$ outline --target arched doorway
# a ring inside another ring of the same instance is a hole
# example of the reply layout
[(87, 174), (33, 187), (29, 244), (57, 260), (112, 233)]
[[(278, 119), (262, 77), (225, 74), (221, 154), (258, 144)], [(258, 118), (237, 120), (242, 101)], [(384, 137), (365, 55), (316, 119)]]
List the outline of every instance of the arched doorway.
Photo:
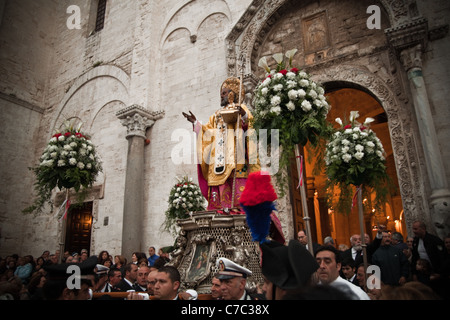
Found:
[[(387, 203), (378, 211), (369, 204), (375, 199), (365, 198), (364, 222), (366, 231), (372, 239), (377, 230), (377, 224), (385, 224), (390, 231), (397, 231), (406, 234), (401, 222), (403, 218), (403, 208), (398, 184), (398, 180), (393, 155), (393, 151), (386, 113), (379, 101), (366, 89), (355, 84), (343, 82), (331, 82), (325, 84), (327, 99), (332, 107), (326, 119), (336, 127), (340, 126), (335, 122), (335, 118), (348, 119), (350, 111), (358, 111), (360, 116), (358, 120), (362, 123), (366, 117), (371, 117), (376, 120), (370, 125), (382, 142), (386, 152), (386, 159), (387, 171), (395, 185), (394, 191), (389, 194)], [(310, 147), (306, 146), (304, 150), (305, 158), (305, 172), (307, 184), (308, 209), (311, 220), (312, 239), (316, 242), (322, 243), (325, 236), (331, 236), (337, 244), (349, 244), (350, 236), (360, 232), (358, 213), (356, 205), (350, 212), (338, 212), (327, 204), (325, 184), (327, 178), (323, 171), (319, 173), (313, 171), (318, 155), (314, 154)], [(303, 228), (303, 215), (301, 211), (301, 205), (299, 192), (295, 187), (291, 189), (293, 208), (295, 232)], [(296, 185), (296, 169), (294, 165), (290, 169), (293, 180), (292, 186)]]

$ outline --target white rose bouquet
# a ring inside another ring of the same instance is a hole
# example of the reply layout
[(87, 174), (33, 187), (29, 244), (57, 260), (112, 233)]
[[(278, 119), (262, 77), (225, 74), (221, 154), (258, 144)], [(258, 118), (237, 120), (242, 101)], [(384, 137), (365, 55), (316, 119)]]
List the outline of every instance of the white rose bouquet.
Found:
[(35, 204), (24, 210), (26, 212), (41, 211), (45, 202), (51, 203), (50, 199), (52, 191), (55, 187), (68, 189), (73, 188), (77, 193), (82, 187), (86, 188), (91, 187), (95, 181), (98, 173), (102, 171), (102, 166), (94, 145), (91, 141), (88, 135), (81, 132), (81, 123), (76, 129), (66, 121), (64, 131), (55, 133), (49, 141), (40, 158), (40, 162), (38, 166), (30, 169), (35, 173), (37, 180), (35, 184), (35, 188), (38, 194), (38, 198), (35, 202)]
[[(326, 120), (330, 107), (324, 95), (325, 91), (321, 85), (311, 80), (307, 73), (292, 66), (292, 59), (297, 50), (293, 49), (287, 52), (285, 56), (288, 60), (289, 68), (285, 65), (283, 54), (276, 54), (272, 56), (278, 64), (275, 70), (271, 70), (268, 65), (265, 56), (259, 62), (259, 66), (266, 70), (266, 77), (255, 89), (253, 103), (253, 126), (255, 130), (264, 129), (268, 130), (267, 134), (270, 142), (270, 129), (279, 129), (279, 143), (281, 147), (280, 160), (280, 167), (283, 168), (287, 166), (293, 154), (294, 146), (298, 144), (304, 146), (309, 142), (315, 147), (322, 138), (328, 137), (331, 127)], [(283, 184), (280, 171), (276, 176), (278, 183)]]
[(189, 213), (199, 211), (205, 210), (206, 206), (205, 205), (206, 200), (202, 194), (198, 185), (192, 182), (192, 179), (185, 176), (174, 185), (171, 190), (168, 201), (168, 208), (165, 213), (166, 217), (163, 226), (165, 231), (174, 232), (175, 230), (175, 224), (177, 219), (184, 219), (189, 217)]
[(376, 191), (378, 205), (385, 200), (386, 190), (386, 183), (389, 179), (386, 171), (385, 158), (386, 154), (380, 139), (376, 136), (375, 132), (369, 128), (369, 124), (375, 120), (372, 118), (367, 118), (363, 124), (356, 121), (359, 116), (357, 111), (350, 112), (350, 123), (345, 126), (340, 118), (336, 118), (336, 122), (340, 124), (341, 128), (333, 133), (326, 147), (325, 157), (326, 173), (329, 179), (328, 184), (329, 188), (337, 185), (341, 189), (339, 203), (340, 210), (347, 210), (350, 202), (349, 198), (350, 192), (349, 186), (353, 185), (357, 187), (368, 187)]

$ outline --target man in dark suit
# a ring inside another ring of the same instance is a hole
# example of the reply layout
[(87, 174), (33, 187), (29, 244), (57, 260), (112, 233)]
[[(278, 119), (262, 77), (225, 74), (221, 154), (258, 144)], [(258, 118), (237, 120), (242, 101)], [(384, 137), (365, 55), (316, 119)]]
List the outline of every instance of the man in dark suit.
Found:
[[(306, 249), (309, 250), (309, 247), (308, 238), (305, 230), (302, 230), (298, 231), (298, 239), (301, 244), (305, 246)], [(321, 246), (317, 243), (313, 243), (312, 242), (313, 252), (317, 252), (315, 251)]]
[[(360, 234), (355, 234), (350, 238), (351, 248), (341, 253), (341, 259), (343, 260), (347, 258), (352, 258), (355, 262), (355, 266), (358, 266), (363, 263), (363, 249), (362, 242)], [(387, 229), (384, 225), (379, 225), (377, 234), (376, 234), (375, 238), (371, 243), (368, 234), (365, 234), (365, 238), (367, 258), (368, 263), (370, 264), (373, 253), (379, 248), (381, 242), (382, 236), (382, 231)]]
[(133, 286), (136, 281), (137, 277), (138, 266), (132, 263), (129, 263), (125, 266), (124, 271), (124, 277), (118, 284), (116, 288), (120, 291), (125, 292), (129, 290), (135, 290)]
[(356, 276), (356, 268), (355, 261), (349, 257), (348, 257), (343, 260), (342, 259), (341, 268), (342, 274), (341, 276), (348, 281), (358, 286), (360, 285)]

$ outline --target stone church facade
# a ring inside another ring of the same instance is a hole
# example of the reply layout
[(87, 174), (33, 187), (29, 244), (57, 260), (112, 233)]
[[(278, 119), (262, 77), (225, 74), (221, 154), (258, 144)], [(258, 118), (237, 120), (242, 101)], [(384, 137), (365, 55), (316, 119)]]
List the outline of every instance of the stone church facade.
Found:
[[(411, 223), (419, 218), (426, 223), (429, 231), (442, 237), (450, 231), (450, 147), (450, 130), (447, 124), (450, 119), (446, 90), (450, 85), (450, 43), (449, 26), (450, 4), (443, 0), (320, 1), (304, 0), (223, 0), (113, 1), (1, 0), (0, 5), (0, 130), (2, 139), (0, 177), (0, 256), (14, 253), (40, 255), (46, 248), (52, 252), (59, 247), (62, 228), (55, 214), (64, 196), (56, 189), (54, 193), (54, 205), (38, 215), (25, 215), (21, 211), (32, 203), (34, 176), (27, 168), (36, 164), (48, 140), (67, 118), (82, 122), (102, 158), (103, 171), (85, 200), (90, 203), (89, 251), (94, 254), (106, 249), (112, 254), (130, 256), (133, 251), (146, 251), (149, 245), (159, 247), (173, 244), (173, 236), (161, 230), (170, 190), (180, 176), (187, 175), (196, 179), (196, 167), (193, 161), (174, 162), (174, 150), (182, 143), (193, 151), (193, 138), (181, 141), (176, 129), (190, 131), (192, 127), (181, 114), (190, 110), (203, 122), (220, 106), (219, 89), (225, 78), (243, 73), (246, 92), (246, 103), (251, 109), (252, 91), (264, 74), (257, 64), (261, 57), (298, 48), (294, 63), (309, 73), (329, 91), (345, 88), (354, 88), (368, 93), (381, 105), (387, 117), (387, 127), (392, 147), (392, 164), (397, 178), (406, 234), (411, 235)], [(292, 197), (286, 196), (278, 201), (279, 216), (287, 239), (295, 235)], [(379, 22), (378, 28), (369, 28), (371, 22)]]

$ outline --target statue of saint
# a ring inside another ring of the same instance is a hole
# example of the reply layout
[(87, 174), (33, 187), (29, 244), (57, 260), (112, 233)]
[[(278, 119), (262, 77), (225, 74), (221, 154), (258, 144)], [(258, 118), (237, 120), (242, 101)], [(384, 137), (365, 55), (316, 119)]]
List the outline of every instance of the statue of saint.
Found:
[(199, 161), (198, 168), (198, 177), (200, 189), (208, 202), (208, 210), (215, 210), (227, 214), (245, 214), (239, 205), (239, 198), (245, 186), (246, 179), (249, 173), (261, 170), (257, 156), (257, 143), (248, 132), (251, 127), (252, 114), (246, 106), (240, 103), (243, 99), (245, 93), (239, 78), (230, 77), (221, 85), (221, 108), (211, 115), (207, 124), (202, 124), (190, 110), (190, 114), (182, 113), (185, 118), (193, 124), (193, 129), (198, 134), (197, 153)]

